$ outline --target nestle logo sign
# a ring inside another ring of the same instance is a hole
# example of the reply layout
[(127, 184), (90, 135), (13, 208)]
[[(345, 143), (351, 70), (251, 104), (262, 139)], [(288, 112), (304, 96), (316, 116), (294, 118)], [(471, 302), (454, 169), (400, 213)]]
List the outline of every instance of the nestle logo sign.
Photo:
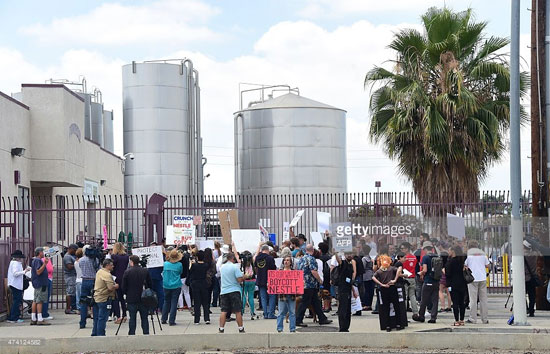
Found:
[(174, 216), (173, 220), (176, 221), (191, 221), (193, 220), (193, 216)]

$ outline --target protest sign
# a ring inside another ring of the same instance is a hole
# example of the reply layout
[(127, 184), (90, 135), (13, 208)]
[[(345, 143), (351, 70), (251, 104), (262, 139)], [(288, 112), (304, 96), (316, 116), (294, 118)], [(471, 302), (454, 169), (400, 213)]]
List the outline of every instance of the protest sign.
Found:
[(283, 258), (274, 258), (274, 259), (277, 269), (280, 269), (283, 261)]
[(103, 248), (105, 251), (108, 247), (108, 241), (107, 226), (105, 225), (102, 226), (103, 236)]
[(353, 251), (353, 240), (351, 224), (350, 222), (344, 222), (342, 223), (335, 223), (331, 225), (331, 236), (332, 248), (334, 253), (349, 252)]
[(311, 240), (311, 242), (315, 248), (318, 248), (318, 244), (321, 242), (323, 242), (323, 238), (320, 232), (310, 232)]
[(261, 240), (261, 233), (259, 229), (235, 229), (231, 231), (231, 238), (234, 243), (236, 248), (238, 252), (242, 252), (246, 250), (250, 251), (254, 255)]
[(193, 223), (194, 217), (191, 215), (174, 215), (172, 221), (173, 230), (172, 228), (171, 240), (166, 237), (166, 243), (169, 244), (179, 245), (186, 244), (186, 245), (195, 244), (195, 233), (196, 229)]
[(301, 210), (297, 212), (295, 216), (290, 223), (289, 227), (295, 227), (302, 216), (304, 214), (305, 210)]
[(464, 218), (461, 217), (453, 214), (447, 213), (447, 227), (448, 231), (447, 232), (449, 236), (451, 236), (455, 237), (459, 239), (463, 239), (465, 236), (465, 225)]
[(304, 279), (302, 270), (290, 270), (286, 271), (282, 270), (268, 270), (268, 294), (304, 294)]
[(230, 210), (225, 210), (218, 212), (218, 218), (223, 238), (223, 244), (231, 244), (232, 239), (231, 238), (231, 230), (235, 229), (239, 229), (238, 211), (234, 209)]
[(137, 256), (141, 259), (143, 255), (150, 255), (147, 259), (147, 268), (162, 267), (164, 263), (162, 251), (162, 246), (152, 246), (148, 247), (136, 248), (132, 249), (132, 254)]
[(320, 233), (325, 233), (326, 230), (330, 231), (330, 221), (331, 215), (330, 213), (322, 212), (317, 212), (317, 231)]
[(290, 223), (288, 222), (284, 222), (283, 225), (283, 235), (282, 240), (283, 242), (289, 240), (290, 238), (289, 228)]
[(214, 250), (214, 241), (212, 240), (198, 240), (197, 239), (196, 244), (199, 250), (204, 250), (207, 248)]

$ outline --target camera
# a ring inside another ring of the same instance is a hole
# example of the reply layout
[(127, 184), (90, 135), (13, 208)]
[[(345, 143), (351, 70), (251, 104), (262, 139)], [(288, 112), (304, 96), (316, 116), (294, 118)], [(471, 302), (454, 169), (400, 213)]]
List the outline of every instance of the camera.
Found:
[(141, 267), (146, 268), (147, 266), (148, 259), (150, 256), (149, 254), (146, 254), (142, 255), (140, 260), (139, 262)]
[(85, 305), (89, 307), (93, 307), (95, 303), (94, 296), (94, 290), (92, 290), (90, 295), (86, 296), (80, 298), (80, 303), (81, 305)]

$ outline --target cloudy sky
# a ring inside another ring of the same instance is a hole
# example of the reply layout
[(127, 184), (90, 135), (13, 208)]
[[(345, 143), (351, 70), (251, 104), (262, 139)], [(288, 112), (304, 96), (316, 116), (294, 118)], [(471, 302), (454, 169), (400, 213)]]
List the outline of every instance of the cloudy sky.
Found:
[[(190, 57), (201, 74), (203, 145), (209, 162), (204, 172), (212, 175), (205, 181), (206, 194), (233, 194), (233, 112), (238, 111), (239, 83), (287, 84), (299, 87), (303, 96), (347, 110), (348, 192), (373, 192), (375, 180), (382, 181), (382, 191), (409, 191), (410, 184), (397, 174), (395, 164), (384, 155), (380, 147), (370, 144), (368, 137), (368, 92), (363, 87), (364, 74), (371, 68), (393, 58), (393, 53), (386, 48), (394, 33), (402, 28), (418, 27), (420, 15), (430, 6), (449, 6), (456, 10), (472, 7), (478, 20), (489, 21), (488, 34), (509, 37), (510, 1), (506, 0), (325, 0), (271, 0), (251, 1), (237, 0), (77, 1), (61, 0), (41, 1), (37, 0), (13, 1), (0, 0), (0, 91), (8, 94), (19, 91), (21, 83), (41, 83), (50, 78), (76, 80), (82, 75), (86, 77), (89, 88), (96, 86), (102, 90), (106, 109), (113, 109), (115, 114), (115, 153), (122, 154), (122, 117), (121, 66), (132, 61)], [(506, 155), (502, 162), (492, 168), (482, 189), (509, 189), (509, 161)], [(528, 71), (530, 1), (523, 1), (521, 19), (523, 66)], [(525, 126), (522, 132), (522, 187), (530, 190), (529, 129)]]

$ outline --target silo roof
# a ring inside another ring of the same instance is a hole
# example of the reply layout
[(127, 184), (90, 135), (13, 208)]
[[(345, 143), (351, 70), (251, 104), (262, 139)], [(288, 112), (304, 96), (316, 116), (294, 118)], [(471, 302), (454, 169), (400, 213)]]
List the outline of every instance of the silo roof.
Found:
[(241, 111), (258, 110), (263, 109), (286, 108), (316, 108), (337, 110), (341, 110), (345, 112), (345, 110), (338, 108), (313, 100), (291, 93), (289, 93), (263, 102), (244, 109)]

